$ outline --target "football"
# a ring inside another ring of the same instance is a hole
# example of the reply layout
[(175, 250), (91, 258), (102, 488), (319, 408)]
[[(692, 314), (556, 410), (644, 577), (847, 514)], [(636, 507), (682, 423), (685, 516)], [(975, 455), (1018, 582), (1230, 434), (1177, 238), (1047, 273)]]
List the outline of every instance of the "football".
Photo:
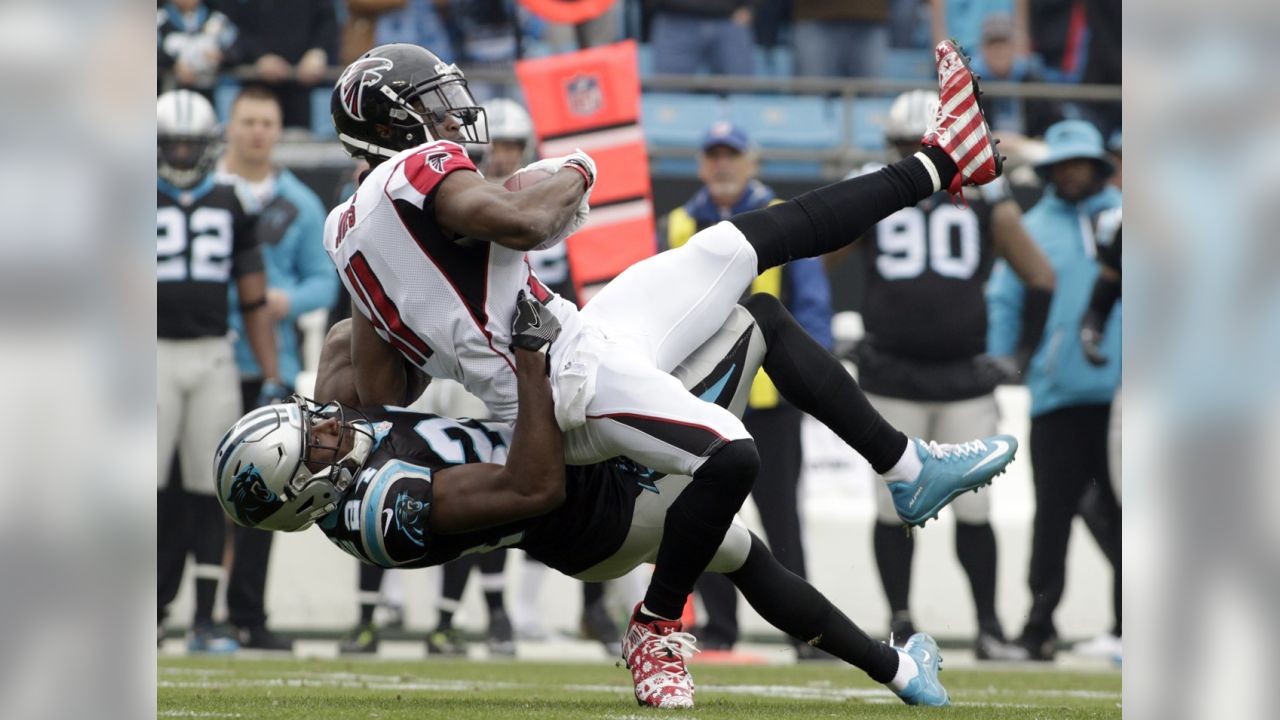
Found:
[(534, 185), (543, 181), (552, 176), (553, 174), (545, 170), (539, 169), (518, 171), (509, 178), (503, 183), (504, 187), (512, 191), (516, 191)]

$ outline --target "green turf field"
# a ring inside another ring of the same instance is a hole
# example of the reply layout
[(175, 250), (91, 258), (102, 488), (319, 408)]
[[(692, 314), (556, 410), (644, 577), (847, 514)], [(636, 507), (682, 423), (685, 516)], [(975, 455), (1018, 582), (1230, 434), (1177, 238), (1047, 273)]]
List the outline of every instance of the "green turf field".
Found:
[(1076, 672), (1030, 668), (1001, 671), (950, 669), (941, 675), (952, 696), (953, 708), (911, 708), (855, 670), (834, 663), (740, 667), (693, 665), (698, 705), (694, 711), (658, 711), (639, 708), (632, 697), (628, 672), (606, 664), (557, 664), (530, 662), (382, 661), (311, 659), (279, 660), (174, 658), (161, 658), (158, 669), (158, 709), (160, 717), (213, 718), (224, 717), (313, 720), (337, 718), (496, 720), (507, 718), (601, 719), (605, 720), (715, 718), (897, 718), (933, 716), (951, 718), (1120, 718), (1121, 675), (1116, 671)]

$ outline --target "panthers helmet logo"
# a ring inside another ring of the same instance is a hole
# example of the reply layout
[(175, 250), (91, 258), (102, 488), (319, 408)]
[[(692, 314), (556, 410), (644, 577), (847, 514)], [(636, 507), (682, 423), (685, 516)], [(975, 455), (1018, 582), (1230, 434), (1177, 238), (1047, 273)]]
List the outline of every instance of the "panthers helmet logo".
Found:
[(252, 463), (236, 474), (231, 486), (229, 501), (236, 512), (242, 525), (255, 527), (282, 507), (284, 503), (275, 492), (269, 488), (260, 472)]
[(350, 117), (361, 122), (365, 121), (363, 114), (363, 93), (365, 88), (375, 85), (381, 81), (384, 73), (394, 66), (389, 58), (375, 57), (357, 59), (348, 66), (338, 81), (343, 108)]

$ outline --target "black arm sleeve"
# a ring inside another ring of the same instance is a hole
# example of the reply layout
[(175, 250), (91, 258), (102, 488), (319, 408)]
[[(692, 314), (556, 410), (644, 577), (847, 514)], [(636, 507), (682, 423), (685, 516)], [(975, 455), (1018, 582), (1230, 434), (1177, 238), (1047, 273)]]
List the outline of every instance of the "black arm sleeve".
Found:
[(1015, 354), (1020, 368), (1025, 369), (1042, 340), (1052, 299), (1052, 293), (1042, 289), (1028, 287), (1025, 291), (1022, 312), (1021, 333)]
[(1089, 303), (1081, 322), (1081, 327), (1093, 329), (1101, 333), (1116, 302), (1121, 295), (1121, 283), (1099, 276), (1094, 285)]

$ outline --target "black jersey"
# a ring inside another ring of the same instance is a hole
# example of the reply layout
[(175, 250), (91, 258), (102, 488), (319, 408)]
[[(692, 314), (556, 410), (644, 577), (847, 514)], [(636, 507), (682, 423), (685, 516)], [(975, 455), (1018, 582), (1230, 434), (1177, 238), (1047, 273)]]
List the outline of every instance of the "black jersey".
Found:
[(263, 270), (263, 261), (252, 227), (253, 219), (242, 207), (232, 186), (216, 184), (211, 176), (191, 190), (179, 190), (161, 181), (158, 193), (157, 212), (157, 337), (162, 338), (191, 338), (226, 335), (228, 329), (228, 284), (233, 277)]
[(937, 193), (914, 206), (901, 209), (878, 223), (862, 242), (867, 278), (862, 314), (867, 342), (885, 354), (920, 362), (945, 362), (971, 358), (985, 351), (987, 320), (984, 286), (995, 260), (989, 228), (993, 206), (1008, 197), (1000, 180), (981, 188), (981, 193), (966, 193), (969, 208), (955, 206), (945, 192)]
[(392, 408), (366, 413), (375, 437), (375, 447), (332, 513), (316, 523), (331, 541), (350, 554), (366, 562), (384, 567), (424, 567), (442, 564), (466, 554), (487, 552), (502, 547), (518, 547), (548, 566), (572, 576), (596, 564), (615, 552), (625, 539), (635, 499), (643, 489), (644, 479), (628, 474), (618, 462), (566, 468), (566, 502), (549, 514), (479, 531), (446, 535), (434, 534), (429, 527), (433, 472), (456, 465), (480, 462), (504, 463), (511, 436), (508, 424), (449, 418)]

